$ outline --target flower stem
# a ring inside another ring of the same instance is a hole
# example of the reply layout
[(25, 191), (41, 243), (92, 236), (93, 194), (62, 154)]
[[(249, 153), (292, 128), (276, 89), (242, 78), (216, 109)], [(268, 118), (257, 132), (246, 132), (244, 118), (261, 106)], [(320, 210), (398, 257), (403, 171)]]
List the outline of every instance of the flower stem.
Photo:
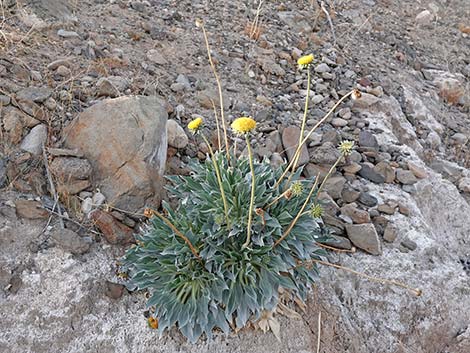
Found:
[(309, 132), (303, 139), (299, 145), (299, 146), (296, 151), (294, 157), (288, 165), (278, 180), (275, 185), (275, 187), (278, 187), (294, 163), (293, 163), (298, 156), (296, 155), (300, 156), (301, 146), (306, 143), (306, 142), (317, 128), (329, 118), (329, 117), (342, 102), (348, 97), (354, 93), (354, 90), (348, 93), (339, 100), (328, 112)]
[(300, 132), (298, 145), (295, 152), (294, 157), (294, 162), (292, 166), (292, 171), (294, 171), (300, 158), (300, 151), (303, 144), (302, 145), (303, 135), (305, 130), (305, 126), (307, 118), (309, 101), (310, 91), (311, 75), (310, 70), (310, 66), (308, 66), (307, 71), (308, 78), (307, 81), (307, 94), (305, 102), (304, 113), (302, 120), (302, 123)]
[(209, 62), (215, 78), (217, 84), (219, 97), (220, 109), (222, 126), (224, 135), (224, 139), (227, 157), (230, 162), (229, 143), (228, 145), (227, 131), (225, 121), (223, 100), (222, 89), (219, 77), (215, 66), (213, 62), (210, 50), (210, 46), (208, 40), (207, 32), (206, 32), (204, 24), (202, 22), (202, 28), (206, 46), (208, 57)]
[(248, 220), (247, 229), (247, 237), (245, 242), (242, 246), (242, 249), (248, 247), (251, 241), (251, 230), (252, 216), (254, 204), (255, 188), (255, 174), (253, 160), (253, 155), (249, 139), (249, 134), (247, 133), (246, 132), (245, 137), (247, 145), (251, 172), (252, 176), (250, 205), (249, 208)]
[(318, 197), (327, 181), (337, 166), (338, 164), (344, 156), (344, 154), (341, 154), (340, 156), (329, 170), (327, 174), (321, 184), (318, 190), (318, 192), (315, 198), (315, 204), (318, 198)]
[(208, 147), (214, 167), (221, 194), (222, 199), (223, 201), (225, 217), (227, 225), (230, 226), (229, 219), (228, 210), (228, 206), (223, 186), (219, 168), (218, 164), (216, 160), (215, 155), (209, 142), (205, 136), (205, 135), (201, 133), (201, 135), (204, 141)]
[(304, 203), (296, 216), (292, 221), (287, 229), (281, 237), (274, 243), (273, 248), (275, 248), (280, 243), (288, 236), (300, 217), (302, 216), (304, 211), (310, 200), (310, 199), (318, 184), (319, 174), (315, 179), (315, 181)]

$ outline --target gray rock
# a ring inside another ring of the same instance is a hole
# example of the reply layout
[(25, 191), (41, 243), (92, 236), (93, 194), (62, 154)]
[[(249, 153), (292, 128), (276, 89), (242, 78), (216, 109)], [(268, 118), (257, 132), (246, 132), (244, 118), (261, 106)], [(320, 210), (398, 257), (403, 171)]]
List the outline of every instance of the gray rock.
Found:
[(350, 240), (348, 238), (336, 235), (332, 235), (331, 238), (331, 240), (324, 243), (324, 244), (328, 245), (341, 249), (351, 250), (352, 249), (352, 245)]
[(78, 158), (72, 157), (57, 157), (52, 160), (49, 167), (52, 174), (59, 180), (63, 181), (67, 181), (73, 179), (77, 179), (82, 180), (86, 179), (90, 177), (92, 172), (92, 167), (89, 161), (85, 159)]
[(338, 149), (330, 142), (324, 142), (321, 146), (310, 149), (310, 162), (321, 165), (333, 165), (340, 156), (341, 155)]
[(73, 31), (68, 31), (63, 29), (59, 29), (57, 33), (57, 35), (63, 38), (69, 39), (72, 38), (79, 38), (79, 36), (77, 32)]
[(330, 72), (331, 70), (331, 69), (326, 63), (322, 63), (316, 66), (315, 67), (315, 72), (320, 73)]
[(333, 199), (337, 199), (341, 198), (342, 191), (346, 183), (346, 179), (344, 177), (340, 176), (334, 176), (327, 179), (324, 185), (324, 189), (323, 190), (329, 194)]
[(65, 143), (68, 148), (79, 149), (93, 166), (95, 184), (108, 200), (113, 200), (114, 206), (132, 212), (144, 206), (147, 200), (151, 198), (158, 204), (161, 197), (162, 187), (162, 177), (166, 162), (167, 141), (166, 130), (167, 114), (165, 102), (157, 97), (130, 96), (101, 101), (82, 112), (64, 131)]
[(461, 192), (470, 193), (470, 177), (464, 177), (460, 179), (458, 183), (458, 188)]
[(403, 240), (402, 240), (400, 244), (401, 245), (406, 248), (412, 251), (416, 250), (417, 247), (417, 243), (407, 238)]
[(7, 178), (6, 175), (7, 159), (3, 157), (0, 157), (0, 189), (3, 187), (6, 182)]
[(40, 155), (42, 153), (42, 149), (45, 144), (47, 140), (47, 126), (42, 124), (36, 126), (32, 128), (28, 135), (26, 135), (21, 144), (20, 148), (25, 151), (29, 152), (36, 155)]
[(3, 107), (10, 104), (11, 100), (11, 98), (10, 97), (6, 95), (0, 94), (0, 107)]
[[(282, 133), (282, 143), (286, 153), (289, 162), (291, 161), (294, 155), (297, 148), (299, 142), (300, 132), (300, 128), (295, 126), (291, 126), (284, 129)], [(305, 144), (301, 148), (299, 159), (297, 165), (298, 166), (304, 165), (309, 162), (308, 150)]]
[(378, 201), (377, 198), (376, 198), (370, 194), (365, 192), (361, 192), (358, 201), (364, 205), (369, 207), (373, 207), (377, 205)]
[(51, 232), (51, 237), (58, 246), (64, 250), (69, 252), (73, 254), (81, 254), (85, 253), (89, 250), (92, 240), (88, 237), (81, 237), (73, 231), (69, 229), (57, 229)]
[(355, 224), (359, 224), (370, 223), (371, 221), (369, 214), (367, 211), (357, 208), (355, 204), (348, 204), (341, 207), (341, 213), (344, 215), (348, 216)]
[(396, 240), (397, 236), (398, 236), (396, 227), (394, 226), (390, 223), (389, 222), (385, 228), (383, 238), (386, 241), (390, 243), (392, 243)]
[(385, 176), (380, 173), (372, 168), (367, 164), (363, 163), (365, 164), (361, 164), (361, 169), (358, 173), (360, 176), (373, 182), (378, 184), (386, 182), (385, 181)]
[(423, 10), (416, 16), (415, 20), (418, 25), (424, 26), (429, 25), (432, 21), (434, 17), (430, 10)]
[(349, 187), (345, 187), (342, 191), (341, 196), (342, 200), (347, 203), (351, 203), (356, 201), (359, 197), (361, 193), (358, 191)]
[(405, 185), (411, 185), (417, 182), (418, 181), (413, 172), (409, 170), (405, 170), (398, 168), (396, 171), (396, 179), (401, 183)]
[(16, 97), (18, 100), (27, 101), (31, 101), (35, 103), (42, 103), (48, 99), (52, 94), (53, 90), (47, 87), (28, 87), (21, 90), (16, 93)]
[(183, 128), (174, 120), (168, 120), (167, 125), (167, 127), (168, 145), (175, 148), (184, 148), (187, 146), (188, 142), (188, 137)]
[(359, 136), (359, 146), (364, 147), (370, 147), (376, 149), (379, 147), (376, 137), (369, 131), (360, 131)]
[(98, 97), (109, 97), (114, 98), (119, 96), (119, 91), (112, 83), (108, 78), (103, 78), (99, 79), (96, 85), (97, 89), (97, 93)]
[(344, 127), (348, 125), (348, 121), (344, 119), (340, 118), (334, 118), (333, 120), (332, 118), (331, 124), (335, 127)]
[[(466, 135), (462, 133), (457, 133), (452, 136), (452, 140), (456, 142), (455, 143), (459, 145), (463, 145), (467, 143), (469, 139), (470, 138)], [(1, 99), (0, 97), (0, 101), (1, 103)]]
[(346, 230), (349, 238), (354, 245), (359, 248), (364, 250), (369, 253), (373, 255), (382, 255), (382, 250), (380, 241), (374, 225), (370, 223), (362, 224), (346, 225)]
[(385, 178), (385, 182), (388, 183), (393, 183), (396, 175), (395, 170), (389, 163), (385, 161), (381, 161), (374, 167), (374, 171), (384, 176)]

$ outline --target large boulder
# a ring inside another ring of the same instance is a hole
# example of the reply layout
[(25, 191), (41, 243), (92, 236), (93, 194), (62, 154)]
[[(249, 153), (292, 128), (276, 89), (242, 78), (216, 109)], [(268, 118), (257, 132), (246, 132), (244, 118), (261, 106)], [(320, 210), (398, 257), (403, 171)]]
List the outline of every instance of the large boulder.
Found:
[(79, 149), (90, 162), (94, 170), (93, 181), (113, 206), (130, 211), (135, 211), (143, 206), (151, 198), (153, 203), (159, 203), (162, 186), (162, 176), (166, 162), (167, 140), (166, 130), (167, 114), (164, 101), (156, 97), (129, 96), (112, 99), (108, 99), (94, 105), (83, 112), (67, 127), (65, 133), (67, 146), (74, 149)]

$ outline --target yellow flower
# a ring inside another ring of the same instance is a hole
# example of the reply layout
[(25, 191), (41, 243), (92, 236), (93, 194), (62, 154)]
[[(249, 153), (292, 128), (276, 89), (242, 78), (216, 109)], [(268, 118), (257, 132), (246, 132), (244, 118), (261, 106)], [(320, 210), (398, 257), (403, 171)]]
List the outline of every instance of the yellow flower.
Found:
[(314, 59), (314, 55), (312, 54), (308, 54), (310, 55), (306, 55), (299, 58), (297, 62), (300, 70), (301, 69), (307, 67), (312, 63)]
[(346, 140), (344, 142), (343, 140), (339, 146), (339, 148), (340, 152), (344, 155), (347, 156), (351, 154), (354, 147), (354, 141), (350, 141)]
[(200, 117), (197, 118), (191, 121), (188, 125), (188, 129), (192, 132), (194, 133), (197, 132), (203, 123), (203, 119)]
[(313, 205), (310, 211), (310, 215), (314, 218), (319, 218), (323, 215), (323, 211), (322, 207), (318, 204), (314, 204), (316, 205)]
[(151, 329), (157, 329), (158, 327), (158, 319), (151, 316), (150, 316), (147, 321), (148, 325)]
[(253, 130), (256, 126), (256, 121), (253, 119), (249, 117), (240, 117), (235, 120), (231, 125), (232, 129), (238, 134), (245, 134)]
[(301, 195), (303, 191), (303, 187), (302, 183), (297, 181), (298, 182), (294, 182), (291, 186), (290, 189), (292, 192), (293, 196), (297, 196)]

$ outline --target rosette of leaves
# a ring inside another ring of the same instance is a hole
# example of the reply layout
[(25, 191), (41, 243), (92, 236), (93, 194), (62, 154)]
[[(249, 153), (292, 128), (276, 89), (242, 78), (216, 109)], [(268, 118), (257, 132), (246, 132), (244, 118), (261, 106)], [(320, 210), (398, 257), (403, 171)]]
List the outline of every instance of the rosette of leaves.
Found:
[(275, 242), (282, 236), (301, 209), (314, 180), (299, 180), (300, 170), (290, 179), (302, 183), (304, 192), (290, 198), (282, 196), (288, 186), (284, 182), (274, 186), (283, 169), (273, 169), (268, 161), (255, 162), (256, 188), (254, 205), (257, 211), (253, 217), (250, 247), (242, 247), (246, 239), (248, 211), (250, 199), (251, 178), (249, 162), (244, 158), (237, 161), (233, 158), (229, 161), (224, 153), (218, 153), (215, 158), (220, 170), (223, 187), (229, 208), (228, 220), (225, 215), (221, 193), (212, 161), (196, 162), (191, 165), (192, 175), (169, 177), (173, 185), (168, 189), (179, 199), (177, 209), (171, 209), (167, 203), (163, 203), (166, 219), (189, 240), (197, 253), (197, 257), (184, 240), (161, 217), (153, 217), (142, 232), (137, 237), (137, 245), (127, 251), (123, 263), (130, 277), (129, 289), (147, 290), (150, 295), (147, 305), (152, 308), (159, 321), (158, 331), (162, 333), (175, 325), (193, 343), (204, 333), (210, 338), (216, 328), (226, 333), (244, 327), (248, 321), (256, 321), (264, 310), (273, 311), (278, 303), (278, 290), (283, 287), (304, 300), (309, 289), (318, 276), (317, 266), (310, 261), (327, 255), (315, 242), (328, 240), (327, 231), (306, 212), (302, 214), (286, 238), (275, 247)]

